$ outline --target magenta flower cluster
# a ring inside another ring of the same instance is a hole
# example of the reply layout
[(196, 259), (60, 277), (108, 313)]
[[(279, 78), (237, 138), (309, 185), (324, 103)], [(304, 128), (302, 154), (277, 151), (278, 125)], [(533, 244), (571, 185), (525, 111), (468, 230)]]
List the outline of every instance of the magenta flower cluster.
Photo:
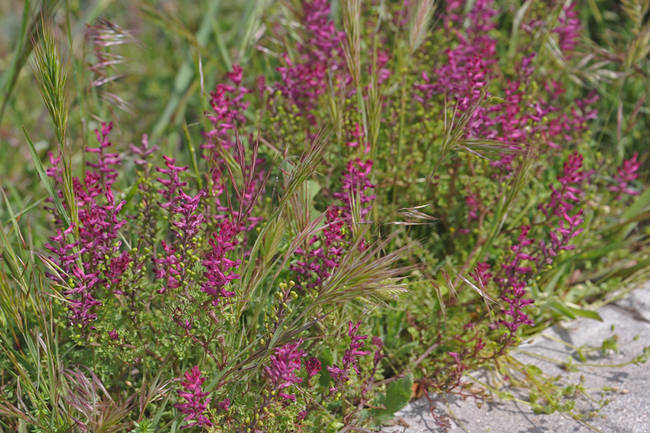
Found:
[[(197, 365), (182, 374), (176, 409), (184, 416), (184, 428), (213, 426), (209, 411), (222, 410), (218, 417), (231, 427), (248, 408), (233, 408), (226, 389), (237, 377), (227, 366), (253, 364), (255, 359), (262, 359), (255, 385), (266, 391), (248, 429), (254, 431), (277, 410), (291, 408), (293, 422), (297, 405), (306, 405), (297, 417), (298, 423), (324, 402), (304, 395), (314, 390), (310, 381), (324, 369), (319, 359), (307, 355), (313, 346), (302, 339), (319, 344), (308, 325), (274, 349), (252, 347), (278, 331), (288, 310), (311, 300), (339, 268), (348, 254), (367, 249), (365, 233), (357, 224), (369, 224), (377, 199), (372, 160), (358, 157), (371, 152), (366, 119), (349, 97), (358, 91), (370, 107), (368, 83), (355, 87), (345, 59), (346, 34), (334, 28), (329, 0), (303, 0), (303, 30), (293, 58), (285, 52), (279, 60), (280, 81), (268, 87), (258, 78), (259, 93), (291, 106), (291, 140), (313, 137), (324, 94), (330, 90), (343, 101), (342, 130), (337, 130), (346, 165), (338, 179), (339, 188), (325, 189), (323, 196), (332, 199), (325, 212), (323, 229), (294, 252), (289, 272), (298, 282), (272, 301), (274, 323), (269, 328), (267, 312), (235, 304), (240, 268), (256, 282), (255, 257), (249, 249), (254, 240), (250, 233), (262, 219), (254, 216), (266, 183), (265, 160), (258, 156), (258, 144), (265, 142), (264, 133), (251, 134), (245, 115), (252, 91), (243, 84), (243, 70), (238, 64), (210, 95), (209, 130), (204, 134), (203, 161), (209, 168), (206, 173), (194, 173), (172, 157), (162, 156), (164, 165), (154, 168), (148, 162), (156, 149), (144, 135), (141, 147), (131, 145), (132, 156), (141, 173), (136, 193), (143, 211), (135, 216), (125, 216), (125, 204), (113, 190), (121, 161), (108, 137), (113, 125), (105, 122), (96, 132), (98, 146), (85, 149), (91, 157), (83, 178), (72, 178), (74, 204), (62, 190), (55, 191), (75, 223), (65, 225), (50, 201), (57, 231), (46, 246), (61, 275), (51, 275), (62, 285), (71, 324), (89, 331), (109, 297), (135, 312), (143, 298), (147, 307), (169, 315), (168, 339), (185, 338), (204, 351), (202, 360), (228, 372), (210, 393), (204, 389), (206, 378)], [(477, 238), (484, 246), (485, 219), (495, 215), (484, 197), (494, 192), (500, 200), (510, 190), (505, 183), (481, 190), (481, 184), (467, 186), (469, 170), (503, 180), (513, 176), (521, 158), (547, 151), (551, 159), (564, 152), (597, 114), (592, 108), (598, 97), (593, 93), (566, 108), (563, 84), (542, 76), (535, 53), (516, 52), (509, 71), (500, 70), (495, 33), (499, 16), (494, 0), (447, 0), (442, 20), (451, 48), (444, 51), (443, 59), (418, 73), (411, 95), (424, 110), (413, 110), (414, 117), (449, 115), (436, 110), (450, 102), (457, 120), (467, 120), (463, 138), (496, 140), (504, 151), (496, 160), (464, 170), (462, 158), (455, 158), (446, 177), (456, 183), (438, 203), (450, 203), (462, 187), (468, 192), (460, 200), (461, 212), (441, 210), (449, 227), (466, 218), (467, 226), (455, 232), (459, 239)], [(548, 198), (536, 208), (538, 215), (499, 232), (480, 253), (503, 246), (504, 256), (482, 258), (468, 274), (481, 292), (495, 291), (501, 302), (501, 314), (488, 326), (498, 331), (505, 350), (520, 327), (534, 324), (528, 310), (533, 301), (527, 289), (536, 274), (551, 266), (561, 252), (574, 249), (584, 228), (585, 185), (595, 172), (585, 169), (582, 154), (570, 153), (548, 191)], [(368, 407), (373, 396), (368, 394), (384, 355), (382, 339), (362, 334), (360, 322), (348, 321), (343, 355), (325, 369), (333, 381), (327, 399), (355, 380), (361, 384), (361, 393), (355, 391), (354, 407)], [(521, 24), (527, 38), (542, 32), (555, 39), (562, 55), (569, 59), (576, 51), (581, 27), (574, 4), (565, 1), (553, 28), (543, 29), (549, 22), (538, 20)], [(458, 378), (484, 347), (485, 330), (472, 321), (450, 341), (443, 364), (457, 371), (448, 377)], [(254, 353), (250, 359), (230, 357), (233, 346), (218, 333), (251, 313), (253, 339), (239, 356)], [(639, 194), (634, 187), (641, 166), (636, 153), (619, 167), (608, 189), (618, 196)], [(378, 86), (390, 79), (390, 51), (373, 50), (374, 64), (363, 66), (368, 74), (377, 72)], [(154, 234), (132, 245), (123, 246), (124, 227), (134, 221)], [(110, 348), (124, 348), (130, 336), (118, 323), (106, 328)], [(50, 155), (52, 166), (46, 172), (57, 186), (64, 184), (60, 156)], [(401, 92), (379, 92), (385, 113), (400, 114), (391, 97)], [(376, 156), (382, 157), (382, 143), (392, 132), (380, 127)], [(386, 169), (390, 162), (376, 159), (375, 172)], [(414, 162), (432, 156), (425, 151), (414, 156)], [(279, 269), (274, 278), (285, 278), (288, 269)], [(129, 318), (137, 327), (142, 319), (134, 314)], [(391, 80), (396, 87), (413, 79)], [(499, 91), (493, 80), (503, 80), (502, 95)], [(420, 234), (439, 230), (423, 226)], [(295, 116), (302, 116), (303, 124), (294, 122)], [(266, 308), (266, 300), (254, 307)]]
[(211, 250), (206, 255), (202, 262), (205, 269), (204, 275), (205, 281), (201, 288), (202, 291), (213, 297), (213, 305), (217, 304), (220, 298), (229, 298), (234, 296), (235, 292), (227, 289), (228, 283), (240, 277), (234, 270), (238, 267), (241, 262), (239, 258), (235, 260), (228, 258), (228, 253), (234, 250), (238, 243), (236, 236), (241, 232), (235, 224), (228, 220), (224, 220), (219, 223), (219, 228), (218, 232), (213, 233), (211, 239), (208, 240)]
[[(493, 278), (502, 290), (501, 297), (509, 306), (502, 312), (509, 318), (498, 321), (513, 333), (523, 324), (533, 325), (532, 321), (524, 311), (524, 307), (534, 302), (527, 297), (526, 284), (533, 272), (551, 264), (560, 251), (574, 249), (570, 242), (584, 230), (579, 226), (584, 222), (582, 209), (576, 210), (584, 195), (582, 185), (593, 172), (582, 170), (583, 157), (576, 152), (570, 155), (564, 164), (563, 171), (557, 178), (560, 188), (550, 185), (551, 194), (548, 202), (540, 205), (539, 209), (547, 219), (543, 223), (548, 229), (549, 240), (540, 239), (537, 243), (531, 232), (532, 225), (522, 225), (517, 241), (511, 248), (511, 256), (503, 266), (503, 272)], [(476, 281), (485, 281), (485, 264), (479, 264), (473, 276)]]
[[(361, 335), (358, 333), (361, 322), (354, 323), (349, 321), (348, 326), (348, 336), (350, 339), (349, 347), (347, 348), (339, 365), (335, 364), (326, 368), (335, 383), (335, 387), (331, 391), (344, 384), (349, 380), (350, 369), (354, 369), (357, 374), (360, 374), (359, 364), (360, 358), (372, 353), (363, 349), (365, 345), (365, 340), (369, 337), (366, 335)], [(376, 344), (381, 344), (381, 340), (372, 340)]]
[[(491, 124), (486, 108), (477, 105), (486, 89), (491, 71), (491, 66), (496, 63), (496, 41), (487, 33), (496, 26), (491, 20), (497, 13), (491, 6), (491, 0), (478, 0), (468, 15), (460, 14), (464, 8), (464, 2), (458, 0), (447, 2), (444, 23), (445, 28), (457, 39), (458, 43), (455, 48), (445, 50), (446, 60), (443, 65), (433, 71), (434, 76), (430, 77), (425, 70), (421, 73), (422, 82), (415, 84), (415, 99), (425, 104), (432, 100), (435, 94), (441, 94), (458, 105), (458, 115), (472, 109), (472, 117), (468, 125), (468, 135), (474, 137), (479, 135), (479, 131), (487, 121)], [(467, 18), (471, 21), (465, 32), (463, 23)]]
[(163, 174), (156, 180), (163, 186), (158, 191), (162, 199), (159, 204), (161, 208), (167, 210), (170, 229), (173, 234), (173, 240), (171, 244), (161, 240), (162, 255), (154, 259), (156, 266), (156, 278), (165, 280), (163, 287), (158, 291), (161, 293), (178, 288), (183, 277), (183, 269), (181, 265), (179, 247), (184, 247), (198, 235), (205, 218), (201, 208), (201, 200), (206, 193), (199, 191), (194, 197), (186, 192), (187, 182), (183, 181), (181, 177), (183, 173), (187, 171), (188, 166), (178, 166), (173, 158), (163, 156), (166, 168), (157, 167), (156, 172)]
[(361, 222), (366, 222), (369, 213), (376, 196), (373, 192), (375, 185), (371, 183), (369, 178), (373, 163), (372, 160), (363, 161), (358, 158), (348, 161), (345, 173), (343, 174), (341, 191), (334, 193), (334, 197), (338, 199), (342, 203), (341, 210), (342, 218), (347, 220), (352, 218), (353, 203), (358, 204), (360, 214)]
[(484, 289), (492, 278), (493, 274), (489, 271), (491, 267), (489, 263), (485, 262), (479, 262), (476, 266), (474, 271), (470, 275), (477, 283), (479, 288)]
[(303, 341), (300, 339), (292, 343), (289, 343), (281, 347), (276, 349), (274, 355), (271, 356), (269, 366), (265, 367), (265, 371), (275, 391), (277, 391), (279, 396), (288, 400), (295, 401), (296, 398), (294, 394), (290, 394), (284, 391), (292, 386), (302, 383), (302, 378), (298, 377), (297, 372), (302, 368), (302, 359), (305, 355), (305, 352), (299, 348)]
[[(212, 123), (212, 128), (204, 134), (207, 142), (202, 146), (205, 158), (214, 162), (210, 175), (213, 184), (211, 193), (215, 200), (214, 206), (217, 211), (223, 213), (214, 217), (220, 220), (226, 219), (226, 215), (230, 215), (231, 224), (238, 226), (235, 230), (239, 232), (252, 230), (261, 219), (250, 215), (256, 199), (262, 190), (265, 176), (265, 171), (259, 168), (265, 161), (257, 156), (257, 150), (252, 144), (254, 156), (250, 162), (245, 160), (245, 146), (239, 131), (245, 124), (246, 119), (244, 113), (250, 104), (243, 98), (252, 91), (242, 85), (243, 75), (243, 69), (238, 65), (234, 65), (232, 71), (227, 74), (228, 78), (232, 84), (219, 83), (211, 96), (211, 105), (214, 112), (205, 114)], [(244, 177), (244, 184), (238, 194), (239, 208), (224, 205), (219, 198), (224, 194), (227, 172), (224, 174), (226, 163), (219, 153), (223, 150), (230, 151), (235, 161), (241, 166)], [(226, 227), (225, 231), (232, 230)], [(253, 142), (251, 137), (248, 142)]]
[[(219, 84), (211, 96), (212, 113), (207, 115), (213, 126), (205, 135), (207, 143), (204, 147), (206, 158), (214, 163), (211, 173), (212, 189), (202, 189), (193, 195), (185, 192), (186, 182), (180, 177), (189, 167), (176, 165), (174, 158), (164, 157), (166, 168), (155, 169), (164, 176), (157, 179), (164, 187), (158, 191), (164, 199), (160, 206), (168, 211), (171, 228), (175, 235), (174, 247), (162, 241), (163, 255), (157, 259), (157, 277), (166, 279), (167, 288), (177, 288), (185, 270), (179, 266), (179, 247), (185, 248), (200, 232), (201, 226), (211, 224), (215, 229), (208, 237), (209, 248), (200, 259), (204, 269), (201, 290), (210, 296), (215, 307), (221, 298), (232, 298), (236, 293), (228, 288), (229, 283), (240, 276), (234, 271), (241, 263), (241, 259), (230, 258), (240, 243), (239, 235), (253, 229), (260, 219), (250, 216), (264, 180), (264, 172), (256, 167), (262, 161), (256, 157), (251, 164), (245, 162), (243, 144), (236, 133), (245, 120), (243, 112), (249, 104), (242, 98), (251, 91), (241, 85), (243, 70), (236, 64), (228, 76), (233, 85)], [(220, 156), (218, 146), (224, 151), (230, 151), (245, 171), (245, 184), (238, 195), (239, 209), (232, 208), (232, 198), (227, 199), (228, 206), (222, 205), (221, 198), (225, 194), (224, 161)], [(214, 200), (213, 205), (207, 202), (208, 196)]]
[(156, 278), (163, 281), (163, 286), (158, 291), (159, 294), (163, 294), (168, 290), (172, 290), (180, 287), (181, 273), (180, 259), (177, 255), (176, 251), (173, 247), (163, 240), (161, 244), (163, 251), (161, 255), (154, 259), (155, 266), (155, 274)]
[[(303, 23), (308, 36), (306, 43), (297, 45), (300, 58), (294, 66), (285, 55), (287, 66), (278, 68), (282, 78), (278, 88), (286, 98), (307, 114), (307, 118), (313, 123), (315, 119), (310, 112), (317, 106), (319, 96), (325, 92), (331, 79), (338, 88), (342, 88), (350, 82), (350, 77), (346, 68), (342, 48), (345, 34), (335, 29), (333, 21), (329, 19), (330, 11), (330, 2), (326, 0), (303, 1)], [(342, 179), (342, 188), (333, 195), (342, 204), (329, 206), (326, 212), (326, 224), (321, 234), (310, 238), (307, 249), (300, 248), (295, 252), (299, 260), (290, 268), (299, 274), (298, 281), (303, 287), (314, 288), (320, 286), (333, 272), (348, 247), (352, 230), (352, 216), (353, 202), (358, 202), (361, 222), (365, 222), (375, 196), (372, 192), (374, 185), (368, 180), (373, 161), (356, 158), (349, 161)], [(346, 145), (351, 148), (362, 147), (367, 151), (368, 147), (363, 129), (357, 121), (353, 130), (348, 131)], [(387, 53), (380, 52), (377, 60), (378, 76), (385, 80), (390, 73), (384, 66), (389, 58)]]
[[(350, 245), (352, 231), (354, 202), (357, 202), (360, 214), (361, 222), (367, 222), (367, 217), (371, 209), (372, 202), (376, 196), (372, 192), (374, 186), (369, 179), (372, 161), (368, 160), (364, 162), (357, 158), (348, 162), (346, 171), (343, 176), (341, 191), (334, 193), (334, 197), (340, 201), (341, 205), (331, 206), (326, 210), (326, 224), (322, 232), (309, 240), (309, 249), (300, 248), (295, 251), (298, 259), (291, 269), (299, 275), (298, 280), (301, 285), (310, 288), (319, 287), (333, 272), (338, 266), (342, 256)], [(361, 249), (366, 245), (361, 243)]]
[(624, 194), (631, 195), (636, 195), (640, 193), (638, 191), (630, 187), (630, 183), (639, 178), (639, 174), (638, 171), (640, 167), (640, 162), (637, 161), (638, 153), (636, 153), (629, 159), (624, 161), (621, 167), (617, 168), (617, 174), (613, 177), (617, 185), (610, 186), (610, 190), (617, 193), (617, 200), (620, 200)]
[[(207, 113), (207, 117), (214, 127), (204, 134), (208, 142), (203, 145), (203, 149), (210, 149), (215, 150), (216, 144), (221, 144), (226, 150), (230, 149), (234, 146), (233, 135), (245, 122), (244, 112), (248, 107), (249, 103), (244, 100), (245, 95), (251, 93), (250, 89), (242, 86), (243, 70), (239, 65), (233, 65), (233, 70), (227, 74), (231, 84), (221, 83), (217, 84), (216, 89), (211, 93), (210, 104), (213, 112)], [(208, 156), (213, 156), (211, 152)]]
[[(78, 224), (62, 229), (63, 224), (59, 218), (55, 217), (58, 226), (57, 233), (45, 247), (55, 254), (52, 258), (63, 272), (65, 278), (72, 278), (70, 285), (63, 293), (67, 301), (71, 323), (86, 326), (96, 318), (95, 308), (102, 304), (97, 295), (102, 289), (112, 286), (117, 287), (130, 259), (126, 252), (120, 253), (121, 242), (118, 238), (118, 231), (126, 222), (120, 214), (125, 201), (116, 202), (112, 187), (117, 177), (117, 168), (121, 162), (117, 153), (107, 151), (112, 145), (108, 138), (112, 128), (112, 123), (103, 123), (100, 129), (95, 131), (99, 146), (86, 148), (87, 152), (96, 155), (96, 162), (87, 162), (88, 167), (83, 180), (75, 177), (72, 181)], [(60, 164), (62, 159), (49, 154), (52, 166), (47, 173), (55, 181), (55, 185), (62, 185)], [(61, 199), (65, 196), (59, 189), (58, 194)]]
[(195, 366), (190, 370), (184, 373), (184, 379), (181, 383), (182, 389), (178, 391), (178, 395), (185, 401), (174, 406), (185, 416), (184, 419), (185, 424), (182, 429), (190, 428), (196, 426), (200, 427), (205, 426), (212, 426), (211, 422), (205, 415), (210, 403), (211, 399), (208, 392), (204, 392), (202, 386), (206, 379), (202, 376), (198, 366)]
[(552, 31), (558, 35), (558, 44), (561, 50), (565, 53), (571, 53), (575, 48), (577, 44), (582, 26), (575, 8), (575, 4), (573, 2), (563, 7), (558, 19), (558, 25)]
[(558, 226), (549, 232), (550, 240), (550, 246), (541, 239), (540, 244), (542, 255), (539, 260), (545, 262), (539, 264), (550, 264), (553, 258), (562, 250), (570, 250), (576, 248), (572, 245), (568, 245), (570, 241), (581, 233), (583, 229), (578, 227), (583, 223), (582, 209), (574, 212), (575, 207), (581, 202), (584, 194), (581, 187), (584, 181), (590, 176), (592, 172), (582, 170), (583, 157), (576, 152), (569, 156), (564, 165), (563, 174), (556, 178), (562, 187), (558, 189), (550, 184), (551, 194), (549, 202), (538, 207), (548, 219), (552, 214), (558, 218)]
[(503, 309), (502, 314), (507, 317), (498, 321), (497, 323), (506, 327), (513, 333), (522, 325), (533, 325), (533, 322), (524, 310), (525, 306), (532, 304), (534, 300), (524, 297), (528, 294), (526, 290), (527, 280), (532, 270), (529, 266), (524, 265), (522, 262), (532, 259), (532, 256), (525, 252), (529, 246), (533, 244), (534, 240), (527, 238), (531, 226), (522, 226), (521, 231), (516, 244), (511, 247), (512, 257), (510, 261), (503, 266), (505, 277), (495, 277), (495, 281), (502, 287), (501, 299), (505, 302), (507, 307)]
[[(501, 102), (488, 106), (482, 103), (483, 99), (494, 95), (487, 91), (490, 79), (496, 76), (497, 59), (496, 41), (488, 32), (496, 27), (495, 20), (497, 14), (492, 0), (478, 0), (469, 12), (463, 13), (465, 2), (460, 0), (447, 2), (444, 25), (457, 42), (455, 48), (446, 50), (446, 62), (434, 70), (432, 78), (425, 70), (421, 75), (422, 81), (414, 85), (415, 99), (426, 105), (437, 93), (456, 103), (457, 116), (470, 115), (466, 128), (466, 135), (471, 138), (487, 138), (503, 142), (512, 150), (524, 149), (534, 143), (542, 143), (553, 148), (559, 148), (558, 140), (571, 140), (571, 134), (577, 134), (585, 129), (587, 120), (593, 119), (597, 113), (590, 106), (598, 98), (593, 94), (584, 99), (576, 100), (570, 116), (562, 112), (560, 98), (565, 91), (559, 83), (552, 80), (545, 84), (547, 99), (530, 100), (527, 96), (535, 69), (534, 63), (535, 53), (524, 57), (516, 64), (514, 79), (507, 79), (504, 94)], [(563, 10), (553, 31), (559, 34), (559, 45), (566, 53), (574, 49), (580, 27), (572, 5)], [(514, 153), (508, 152), (490, 164), (503, 169), (507, 173), (511, 172)], [(524, 28), (532, 31), (543, 24), (542, 22), (524, 23)]]
[[(168, 232), (159, 240), (155, 237), (149, 240), (159, 245), (151, 261), (154, 278), (162, 282), (158, 294), (177, 290), (181, 285), (197, 283), (202, 291), (210, 296), (213, 305), (217, 305), (220, 299), (234, 296), (234, 291), (228, 289), (229, 282), (239, 277), (235, 270), (242, 261), (234, 255), (243, 239), (242, 234), (253, 229), (260, 219), (251, 215), (263, 189), (264, 171), (259, 168), (262, 162), (254, 148), (252, 161), (246, 161), (244, 143), (238, 139), (237, 130), (245, 120), (243, 112), (249, 104), (242, 98), (250, 92), (242, 84), (242, 69), (236, 65), (228, 76), (232, 85), (218, 85), (211, 97), (213, 112), (207, 116), (214, 127), (206, 134), (206, 153), (212, 167), (209, 185), (192, 193), (187, 180), (188, 167), (177, 164), (174, 158), (164, 156), (164, 166), (151, 171), (147, 162), (157, 147), (150, 145), (145, 135), (140, 146), (131, 145), (135, 163), (141, 168), (144, 175), (138, 188), (145, 199), (143, 215), (148, 215), (146, 224), (151, 225), (151, 218), (163, 215), (168, 222)], [(129, 265), (137, 265), (133, 272), (146, 274), (145, 262), (139, 259), (136, 264), (137, 248), (127, 252), (123, 249), (119, 231), (129, 221), (122, 211), (125, 202), (116, 200), (113, 186), (117, 178), (117, 169), (121, 162), (118, 154), (110, 151), (112, 145), (108, 137), (113, 126), (105, 122), (96, 132), (98, 147), (88, 147), (85, 151), (92, 155), (83, 179), (72, 178), (74, 206), (68, 210), (63, 192), (58, 189), (57, 194), (69, 212), (76, 210), (76, 225), (66, 227), (51, 205), (58, 231), (46, 246), (53, 253), (52, 259), (61, 270), (60, 274), (68, 284), (64, 292), (72, 324), (80, 324), (84, 329), (97, 318), (97, 310), (106, 296), (130, 293), (136, 289), (121, 280)], [(234, 197), (227, 186), (233, 182), (222, 158), (217, 156), (222, 151), (229, 152), (241, 166), (244, 177), (243, 185), (234, 187)], [(50, 155), (52, 166), (46, 171), (57, 185), (63, 185), (61, 158)], [(186, 257), (192, 257), (202, 265), (201, 278), (189, 278)], [(158, 174), (155, 188), (146, 178)], [(189, 319), (176, 321), (184, 327)]]
[[(277, 87), (287, 99), (301, 109), (312, 123), (316, 120), (310, 112), (317, 106), (319, 96), (325, 92), (330, 81), (349, 95), (354, 94), (356, 90), (344, 88), (351, 80), (345, 65), (342, 47), (345, 37), (344, 33), (335, 29), (333, 21), (329, 19), (330, 5), (326, 0), (303, 1), (303, 21), (307, 37), (307, 43), (297, 45), (300, 59), (295, 65), (285, 56), (288, 66), (277, 68), (283, 77)], [(300, 248), (296, 252), (298, 260), (291, 268), (299, 274), (298, 280), (301, 286), (312, 288), (320, 286), (332, 273), (337, 266), (349, 243), (353, 220), (352, 211), (357, 205), (360, 213), (358, 222), (366, 222), (375, 196), (372, 192), (374, 186), (369, 180), (372, 161), (353, 158), (348, 163), (342, 178), (342, 188), (333, 195), (342, 204), (329, 207), (326, 212), (326, 224), (321, 235), (311, 238), (307, 249)], [(367, 153), (369, 149), (363, 129), (357, 121), (353, 129), (347, 132), (345, 143), (349, 148), (362, 148)], [(390, 72), (385, 66), (390, 58), (388, 52), (380, 51), (377, 55), (376, 63), (379, 85), (389, 77)]]
[[(277, 68), (281, 76), (281, 80), (276, 84), (276, 89), (293, 104), (302, 111), (308, 113), (308, 118), (314, 122), (314, 117), (310, 113), (317, 105), (319, 96), (327, 90), (330, 77), (339, 79), (345, 76), (345, 63), (341, 45), (344, 39), (345, 34), (335, 29), (334, 22), (329, 19), (330, 11), (330, 2), (326, 0), (314, 0), (303, 2), (305, 37), (304, 43), (299, 43), (297, 47), (298, 58), (292, 61), (286, 52), (283, 56), (285, 65)], [(338, 85), (347, 84), (339, 81)]]

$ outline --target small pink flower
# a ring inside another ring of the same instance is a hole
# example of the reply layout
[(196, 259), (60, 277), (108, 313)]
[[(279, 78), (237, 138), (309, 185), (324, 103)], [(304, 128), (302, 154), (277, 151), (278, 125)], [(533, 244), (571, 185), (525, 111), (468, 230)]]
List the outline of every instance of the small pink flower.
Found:
[(270, 359), (270, 366), (265, 367), (265, 371), (273, 386), (275, 391), (282, 391), (277, 394), (287, 400), (295, 401), (295, 395), (283, 391), (297, 384), (302, 383), (302, 379), (296, 375), (302, 364), (301, 358), (305, 356), (305, 352), (298, 348), (304, 342), (300, 339), (293, 343), (289, 343), (277, 349)]
[(557, 20), (558, 26), (552, 31), (558, 35), (558, 44), (561, 50), (566, 53), (573, 51), (578, 41), (581, 29), (581, 24), (576, 10), (575, 9), (575, 3), (570, 3), (568, 6), (563, 8)]
[(637, 161), (638, 153), (635, 153), (632, 158), (624, 161), (621, 167), (618, 168), (618, 173), (614, 178), (617, 184), (608, 188), (612, 191), (617, 193), (617, 200), (621, 199), (623, 194), (634, 195), (640, 194), (639, 192), (629, 187), (629, 183), (635, 180), (639, 177), (638, 171), (640, 167), (640, 162)]
[[(330, 375), (339, 387), (349, 379), (349, 374), (350, 368), (354, 369), (358, 375), (360, 374), (359, 361), (361, 357), (371, 353), (368, 351), (362, 350), (365, 344), (364, 341), (369, 337), (366, 335), (359, 335), (358, 331), (361, 324), (361, 322), (354, 323), (350, 321), (348, 324), (348, 335), (350, 338), (350, 342), (348, 348), (344, 353), (340, 367), (336, 365), (328, 366), (327, 369)], [(378, 346), (378, 352), (380, 352), (380, 348)]]
[(321, 364), (320, 360), (314, 357), (312, 357), (307, 360), (305, 364), (305, 368), (307, 372), (309, 377), (312, 377), (319, 373), (321, 369)]
[(219, 402), (218, 404), (219, 408), (223, 410), (224, 411), (228, 411), (230, 407), (231, 401), (229, 398), (225, 398), (225, 399)]

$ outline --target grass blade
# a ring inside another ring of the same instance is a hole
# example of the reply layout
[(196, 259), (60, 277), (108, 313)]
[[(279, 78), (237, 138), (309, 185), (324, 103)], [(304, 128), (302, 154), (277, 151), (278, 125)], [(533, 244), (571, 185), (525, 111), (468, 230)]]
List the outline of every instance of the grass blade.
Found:
[(55, 192), (38, 155), (33, 143), (28, 134), (25, 128), (23, 128), (23, 132), (28, 143), (29, 150), (33, 159), (35, 167), (42, 182), (54, 204), (58, 212), (68, 226), (71, 226), (71, 220), (62, 203), (59, 197)]

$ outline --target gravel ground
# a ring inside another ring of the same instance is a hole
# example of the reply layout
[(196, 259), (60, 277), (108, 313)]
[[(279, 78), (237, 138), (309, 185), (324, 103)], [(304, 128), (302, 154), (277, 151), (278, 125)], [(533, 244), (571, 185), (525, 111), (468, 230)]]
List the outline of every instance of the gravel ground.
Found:
[[(598, 431), (605, 433), (650, 433), (650, 363), (620, 367), (592, 367), (580, 366), (578, 371), (568, 374), (558, 364), (572, 358), (578, 366), (575, 350), (556, 340), (560, 339), (577, 347), (584, 345), (600, 347), (604, 339), (617, 335), (619, 352), (606, 355), (595, 353), (587, 359), (587, 363), (600, 365), (623, 363), (642, 353), (644, 347), (650, 346), (650, 284), (634, 291), (621, 300), (603, 307), (599, 312), (604, 322), (584, 319), (558, 324), (533, 340), (528, 341), (515, 351), (515, 357), (524, 362), (538, 366), (547, 374), (554, 376), (562, 374), (567, 380), (576, 383), (583, 377), (585, 387), (597, 399), (604, 396), (611, 401), (595, 415), (581, 423), (566, 415), (556, 413), (548, 415), (534, 414), (528, 405), (511, 402), (496, 401), (485, 403), (479, 408), (473, 400), (464, 400), (453, 397), (441, 398), (436, 406), (437, 410), (450, 416), (451, 426), (447, 431), (451, 433), (469, 432), (474, 433), (538, 433), (557, 432), (578, 433)], [(412, 402), (396, 415), (395, 426), (385, 428), (382, 432), (399, 433), (445, 432), (436, 423), (430, 412), (428, 403), (425, 399)], [(596, 404), (580, 397), (576, 402), (576, 408), (584, 413), (597, 408)], [(556, 360), (542, 360), (529, 354), (532, 353)], [(610, 391), (604, 394), (603, 387), (610, 387)]]

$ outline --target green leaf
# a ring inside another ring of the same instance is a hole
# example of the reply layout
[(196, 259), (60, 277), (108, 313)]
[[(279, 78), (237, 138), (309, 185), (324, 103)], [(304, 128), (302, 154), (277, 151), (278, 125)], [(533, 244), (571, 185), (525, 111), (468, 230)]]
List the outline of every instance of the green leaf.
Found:
[(316, 181), (310, 179), (305, 182), (310, 202), (313, 201), (313, 200), (318, 193), (320, 191), (321, 187)]
[(324, 347), (321, 351), (318, 357), (321, 362), (322, 366), (321, 373), (319, 379), (319, 384), (323, 387), (327, 388), (332, 380), (330, 375), (326, 367), (333, 365), (334, 361), (332, 352), (328, 347)]
[(534, 365), (530, 364), (524, 366), (528, 374), (535, 377), (541, 376), (543, 374), (542, 370), (538, 367)]
[[(650, 188), (647, 188), (642, 194), (637, 197), (634, 203), (625, 210), (621, 216), (621, 219), (624, 221), (631, 220), (637, 215), (641, 214), (650, 204)], [(627, 227), (622, 228), (618, 234), (618, 240), (624, 239), (633, 230), (636, 225), (637, 224), (632, 222), (626, 226)]]
[(600, 347), (601, 354), (605, 355), (608, 351), (612, 351), (618, 353), (619, 351), (618, 341), (618, 337), (617, 335), (613, 335), (613, 336), (602, 341), (601, 348)]
[(578, 305), (571, 303), (566, 303), (567, 307), (570, 308), (573, 313), (577, 316), (586, 318), (599, 321), (603, 322), (603, 320), (599, 313), (595, 311), (583, 308)]
[(575, 304), (564, 302), (557, 299), (551, 299), (546, 302), (547, 306), (564, 316), (573, 320), (578, 317), (582, 317), (591, 319), (599, 321), (603, 321), (602, 317), (595, 311), (585, 309)]
[(333, 433), (339, 431), (343, 426), (344, 428), (345, 424), (337, 420), (334, 420), (328, 425), (327, 430), (328, 432), (332, 432)]
[(550, 300), (545, 304), (553, 310), (568, 318), (572, 320), (576, 319), (576, 315), (563, 303), (558, 300)]
[(383, 407), (383, 409), (375, 409), (371, 412), (377, 423), (382, 423), (391, 419), (395, 413), (404, 407), (409, 401), (412, 393), (413, 379), (413, 375), (409, 374), (390, 383), (387, 388), (385, 393), (378, 396), (374, 403), (377, 406)]
[(146, 419), (139, 423), (138, 422), (134, 422), (134, 424), (135, 428), (130, 432), (133, 433), (154, 433), (155, 431), (154, 424), (149, 420)]

